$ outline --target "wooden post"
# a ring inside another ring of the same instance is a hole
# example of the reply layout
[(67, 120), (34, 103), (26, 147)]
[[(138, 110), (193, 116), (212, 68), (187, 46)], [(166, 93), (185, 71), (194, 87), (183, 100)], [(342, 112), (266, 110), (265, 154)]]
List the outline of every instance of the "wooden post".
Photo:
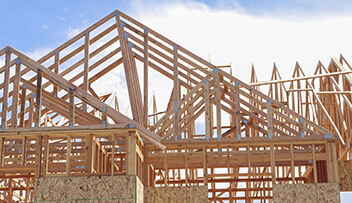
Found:
[(21, 102), (20, 117), (20, 125), (18, 126), (22, 127), (26, 127), (23, 125), (25, 125), (24, 120), (25, 111), (26, 95), (27, 86), (25, 84), (22, 88), (21, 98)]
[(25, 199), (25, 203), (28, 203), (29, 201), (30, 189), (29, 191), (30, 179), (28, 176), (26, 179), (26, 190)]
[(3, 167), (4, 159), (4, 152), (5, 150), (4, 147), (5, 149), (4, 144), (4, 137), (0, 137), (0, 167)]
[(188, 186), (189, 175), (188, 170), (189, 172), (188, 167), (189, 169), (188, 164), (188, 149), (186, 146), (185, 151), (185, 186)]
[(207, 150), (206, 146), (203, 146), (203, 169), (204, 181), (204, 185), (207, 186), (208, 184), (208, 170), (207, 172), (208, 166), (207, 151), (205, 150)]
[[(220, 83), (220, 77), (219, 73), (217, 69), (216, 69), (212, 70), (215, 72), (215, 94), (216, 106), (216, 110), (217, 128), (217, 139), (220, 140), (221, 138), (222, 133), (221, 130), (221, 100)], [(216, 70), (216, 72), (214, 71)]]
[(149, 185), (150, 177), (149, 179), (150, 175), (150, 172), (149, 167), (150, 169), (149, 162), (149, 158), (148, 160), (149, 152), (148, 148), (149, 147), (145, 146), (143, 148), (143, 154), (144, 160), (142, 175), (142, 182), (145, 187), (148, 187)]
[(66, 148), (67, 146), (66, 153), (66, 176), (69, 176), (70, 172), (70, 166), (71, 152), (72, 144), (71, 135), (67, 135), (67, 144)]
[(94, 135), (90, 134), (86, 136), (85, 145), (85, 173), (92, 173), (92, 163), (93, 155), (92, 157), (93, 143), (93, 136)]
[(45, 135), (44, 138), (44, 148), (43, 157), (42, 172), (44, 177), (45, 177), (48, 171), (48, 164), (49, 148), (49, 139), (48, 135)]
[(34, 98), (36, 94), (34, 93), (33, 93), (30, 98), (29, 111), (28, 125), (29, 127), (33, 127), (33, 114), (34, 102)]
[(26, 136), (24, 136), (22, 137), (22, 141), (21, 156), (22, 156), (21, 165), (24, 166), (26, 165), (26, 154), (27, 156), (26, 150), (26, 146), (27, 148), (26, 143), (27, 141)]
[[(60, 61), (59, 58), (59, 52), (57, 49), (55, 53), (54, 64), (54, 71), (58, 76), (59, 72)], [(55, 99), (58, 95), (59, 89), (58, 91), (58, 86), (54, 84), (53, 92), (54, 96)]]
[(111, 158), (111, 175), (114, 175), (114, 171), (115, 167), (113, 166), (115, 166), (114, 162), (115, 158), (116, 145), (115, 144), (115, 134), (112, 134), (112, 143)]
[(338, 182), (338, 176), (337, 163), (337, 159), (336, 144), (333, 142), (327, 142), (326, 146), (327, 160), (327, 166), (328, 180), (329, 183), (334, 183)]
[(136, 135), (135, 131), (130, 131), (127, 136), (127, 151), (126, 155), (127, 163), (127, 175), (136, 175), (137, 170), (136, 169)]
[(7, 47), (6, 50), (5, 62), (4, 79), (3, 97), (2, 114), (2, 119), (1, 128), (3, 131), (6, 127), (7, 125), (7, 121), (8, 103), (9, 89), (10, 75), (11, 57), (11, 48)]
[(210, 101), (209, 103), (210, 98), (209, 91), (209, 83), (208, 79), (205, 79), (205, 91), (204, 95), (205, 99), (205, 132), (206, 140), (210, 140), (209, 139), (211, 135), (211, 133), (212, 127), (211, 122), (210, 109), (213, 106), (210, 106)]
[(13, 86), (13, 94), (12, 107), (11, 126), (12, 128), (16, 128), (17, 127), (18, 115), (18, 107), (19, 95), (19, 91), (20, 75), (21, 61), (18, 57), (16, 60), (16, 67), (14, 79)]
[(12, 178), (9, 178), (8, 181), (8, 198), (9, 202), (13, 202), (13, 183)]
[(276, 168), (275, 163), (276, 165), (275, 160), (275, 151), (274, 146), (272, 143), (270, 146), (271, 165), (271, 169), (272, 181), (273, 184), (276, 184), (276, 179), (275, 166)]
[(294, 159), (293, 144), (290, 145), (291, 157), (291, 170), (292, 180), (294, 184), (295, 182), (295, 174)]
[(314, 179), (314, 183), (317, 183), (318, 182), (317, 173), (316, 158), (315, 148), (315, 144), (313, 142), (312, 147), (313, 163), (313, 171)]
[(35, 122), (35, 127), (36, 129), (40, 127), (41, 119), (41, 112), (42, 94), (42, 72), (41, 68), (38, 68), (37, 77), (37, 86), (36, 101), (36, 105)]
[[(86, 92), (88, 92), (89, 80), (88, 76), (89, 70), (89, 45), (90, 47), (89, 33), (90, 32), (86, 31), (85, 39), (84, 50), (84, 60), (83, 81), (83, 90)], [(86, 103), (82, 101), (83, 112), (85, 113), (87, 110), (87, 103)]]
[(102, 125), (105, 126), (107, 125), (107, 110), (106, 106), (103, 106), (102, 113)]
[(251, 161), (250, 146), (251, 145), (247, 145), (247, 149), (248, 159), (248, 173), (251, 174), (252, 172)]
[(330, 164), (331, 170), (331, 181), (329, 182), (335, 183), (339, 181), (338, 171), (337, 164), (337, 159), (338, 161), (337, 155), (336, 146), (335, 142), (329, 142), (330, 147), (330, 158), (331, 166)]
[(166, 150), (163, 151), (163, 155), (164, 161), (163, 159), (164, 167), (164, 186), (167, 187), (168, 185), (168, 175), (169, 175), (167, 163), (166, 152)]
[(271, 140), (273, 131), (272, 122), (272, 112), (271, 101), (272, 100), (268, 99), (267, 104), (267, 122), (268, 128), (267, 126), (268, 132), (268, 136)]
[(38, 135), (36, 141), (36, 152), (35, 156), (36, 160), (35, 164), (36, 168), (35, 173), (35, 177), (37, 178), (41, 177), (42, 156), (42, 136), (40, 135)]
[(240, 106), (240, 102), (239, 85), (239, 81), (236, 81), (235, 84), (235, 101), (236, 117), (236, 123), (235, 121), (236, 125), (236, 130), (237, 138), (240, 139), (241, 139), (241, 121)]
[[(75, 121), (75, 112), (74, 95), (74, 89), (71, 87), (69, 91), (69, 126), (71, 129), (74, 125)], [(84, 102), (83, 104), (85, 104)]]
[(148, 50), (149, 48), (148, 39), (149, 41), (148, 31), (146, 27), (144, 30), (144, 123), (146, 128), (148, 125), (148, 77), (149, 59), (149, 54)]
[(174, 95), (174, 110), (175, 108), (174, 117), (174, 139), (177, 141), (179, 134), (179, 115), (178, 111), (179, 97), (179, 88), (178, 69), (178, 46), (176, 45), (174, 45), (174, 53), (173, 51), (174, 57), (174, 79), (173, 77), (174, 83), (174, 89), (173, 87)]

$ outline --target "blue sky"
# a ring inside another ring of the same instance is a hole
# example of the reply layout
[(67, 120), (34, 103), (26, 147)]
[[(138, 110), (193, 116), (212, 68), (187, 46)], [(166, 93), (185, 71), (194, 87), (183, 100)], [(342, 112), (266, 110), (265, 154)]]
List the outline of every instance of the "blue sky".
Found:
[[(88, 0), (0, 0), (0, 49), (8, 45), (37, 58), (68, 40), (72, 36), (117, 9), (122, 11), (163, 34), (204, 58), (209, 59), (216, 65), (232, 64), (235, 75), (247, 82), (249, 78), (251, 64), (254, 63), (260, 81), (267, 79), (274, 60), (285, 79), (291, 75), (296, 59), (300, 62), (301, 66), (310, 74), (319, 60), (328, 63), (331, 57), (338, 57), (341, 52), (348, 60), (352, 60), (352, 28), (352, 1), (344, 0), (294, 0), (290, 1), (280, 0), (238, 0), (232, 1), (228, 0), (197, 0), (193, 1), (179, 0), (174, 1), (138, 0), (127, 1), (105, 0), (96, 1)], [(343, 195), (343, 202), (348, 202), (348, 195)], [(158, 97), (159, 101), (163, 99)]]
[[(31, 1), (25, 0), (0, 0), (0, 26), (2, 30), (0, 33), (0, 48), (9, 45), (23, 51), (29, 51), (50, 46), (54, 47), (68, 39), (67, 33), (72, 29), (80, 27), (88, 26), (114, 10), (118, 9), (128, 14), (133, 14), (140, 3), (146, 6), (148, 12), (160, 12), (149, 5), (163, 5), (165, 6), (180, 3), (180, 4), (190, 2), (178, 0), (169, 2), (165, 0), (161, 1), (150, 0), (128, 1), (104, 0), (98, 1), (84, 0), (76, 0), (72, 1), (66, 0), (55, 1), (49, 0), (35, 0)], [(270, 1), (268, 0), (261, 1), (257, 0), (242, 0), (232, 1), (222, 0), (218, 1), (208, 0), (196, 0), (196, 2), (202, 3), (215, 10), (233, 10), (255, 16), (274, 16), (287, 18), (293, 20), (300, 20), (308, 18), (326, 18), (332, 15), (348, 15), (352, 9), (352, 5), (351, 1), (343, 0), (314, 0), (310, 1), (298, 0), (291, 1), (277, 0)]]

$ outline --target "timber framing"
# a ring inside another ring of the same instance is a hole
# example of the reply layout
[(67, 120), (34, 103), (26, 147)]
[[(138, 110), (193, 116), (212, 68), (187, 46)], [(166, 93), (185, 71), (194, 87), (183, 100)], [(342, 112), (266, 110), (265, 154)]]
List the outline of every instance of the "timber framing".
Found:
[[(4, 60), (4, 66), (0, 67), (1, 114), (0, 149), (0, 201), (35, 202), (33, 191), (36, 178), (60, 176), (105, 175), (136, 175), (146, 187), (208, 186), (208, 202), (234, 202), (238, 200), (268, 202), (273, 202), (273, 186), (277, 184), (338, 183), (339, 179), (337, 160), (350, 160), (350, 143), (352, 131), (352, 68), (341, 54), (340, 61), (333, 57), (327, 69), (319, 62), (314, 76), (306, 76), (297, 62), (293, 77), (285, 80), (281, 79), (278, 68), (274, 65), (271, 81), (259, 82), (253, 67), (250, 83), (243, 82), (221, 66), (216, 66), (125, 14), (116, 10), (38, 60), (34, 60), (9, 45), (0, 51), (0, 60)], [(161, 94), (170, 96), (165, 104), (157, 103), (153, 94), (152, 110), (149, 106), (149, 83), (152, 70), (170, 82), (172, 87)], [(121, 95), (118, 90), (111, 89), (105, 94), (100, 95), (94, 85), (104, 81), (115, 69), (123, 69), (128, 95)], [(119, 100), (128, 100), (131, 115), (120, 110)], [(261, 86), (270, 86), (267, 94), (259, 90)]]

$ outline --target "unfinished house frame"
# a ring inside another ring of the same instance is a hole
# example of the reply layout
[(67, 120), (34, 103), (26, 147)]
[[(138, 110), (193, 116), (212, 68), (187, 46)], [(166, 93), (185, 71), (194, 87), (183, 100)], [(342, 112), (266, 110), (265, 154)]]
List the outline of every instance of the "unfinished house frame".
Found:
[[(297, 62), (292, 79), (282, 80), (275, 65), (271, 81), (258, 82), (253, 68), (250, 83), (245, 83), (223, 68), (214, 65), (125, 14), (117, 10), (36, 61), (10, 46), (0, 50), (0, 59), (6, 63), (0, 68), (1, 114), (0, 151), (0, 202), (59, 202), (63, 201), (120, 202), (289, 202), (309, 199), (313, 202), (329, 201), (338, 203), (340, 190), (347, 191), (352, 189), (350, 155), (350, 136), (352, 132), (351, 67), (342, 55), (339, 60), (333, 58), (327, 69), (319, 62), (314, 76), (306, 76)], [(115, 80), (113, 70), (123, 69), (123, 80), (127, 87), (126, 95), (113, 88), (105, 95), (98, 95), (94, 85), (105, 80)], [(150, 81), (156, 79), (149, 76), (151, 71), (172, 84), (167, 91), (163, 89), (151, 96)], [(118, 101), (128, 101), (131, 114), (123, 112)], [(170, 97), (166, 102), (159, 104), (156, 100), (158, 94)], [(261, 86), (269, 86), (268, 94), (259, 91)]]

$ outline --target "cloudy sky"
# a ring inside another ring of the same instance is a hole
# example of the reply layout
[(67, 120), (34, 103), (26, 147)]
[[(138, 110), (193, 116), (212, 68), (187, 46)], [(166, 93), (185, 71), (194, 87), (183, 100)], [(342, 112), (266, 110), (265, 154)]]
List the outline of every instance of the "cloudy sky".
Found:
[[(24, 0), (0, 0), (0, 48), (10, 45), (36, 59), (68, 40), (80, 31), (86, 28), (113, 11), (114, 9), (118, 9), (138, 20), (186, 48), (217, 65), (231, 65), (234, 73), (237, 77), (248, 82), (252, 63), (256, 69), (259, 80), (268, 80), (275, 61), (284, 79), (291, 76), (296, 61), (298, 61), (308, 76), (312, 74), (320, 59), (326, 67), (331, 57), (339, 57), (341, 52), (347, 60), (352, 60), (352, 1), (342, 0), (293, 0), (289, 1), (279, 0), (235, 0), (231, 1), (225, 0), (216, 1), (206, 0), (196, 0), (192, 1), (180, 0), (173, 1), (139, 0), (124, 1), (112, 0), (93, 1), (89, 0), (32, 1)], [(347, 202), (347, 195), (343, 195), (343, 202)]]

